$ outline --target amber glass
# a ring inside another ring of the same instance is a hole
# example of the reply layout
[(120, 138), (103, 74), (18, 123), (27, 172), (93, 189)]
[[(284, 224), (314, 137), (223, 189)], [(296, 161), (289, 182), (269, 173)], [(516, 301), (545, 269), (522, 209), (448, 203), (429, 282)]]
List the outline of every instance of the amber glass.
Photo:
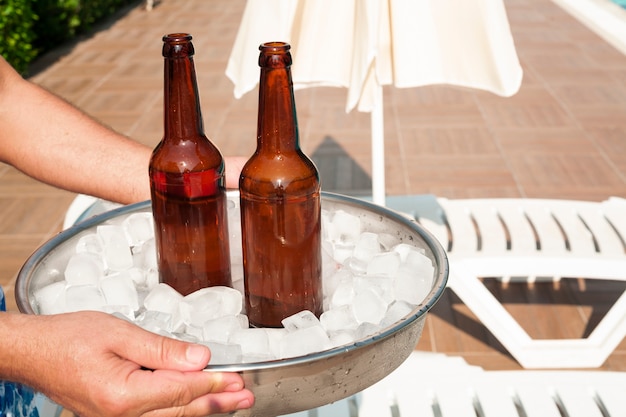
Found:
[(251, 324), (258, 327), (280, 327), (282, 319), (303, 310), (309, 310), (319, 316), (322, 312), (320, 190), (320, 184), (318, 172), (314, 164), (300, 149), (296, 111), (290, 69), (291, 63), (290, 46), (284, 43), (274, 42), (261, 45), (259, 63), (261, 68), (258, 112), (257, 149), (242, 170), (239, 184), (240, 190), (246, 312)]
[(204, 287), (220, 285), (232, 287), (227, 224), (227, 207), (223, 158), (220, 152), (207, 138), (204, 131), (193, 59), (194, 51), (190, 34), (171, 34), (163, 37), (164, 75), (164, 137), (155, 149), (151, 157), (149, 171), (160, 281), (168, 284), (184, 295)]

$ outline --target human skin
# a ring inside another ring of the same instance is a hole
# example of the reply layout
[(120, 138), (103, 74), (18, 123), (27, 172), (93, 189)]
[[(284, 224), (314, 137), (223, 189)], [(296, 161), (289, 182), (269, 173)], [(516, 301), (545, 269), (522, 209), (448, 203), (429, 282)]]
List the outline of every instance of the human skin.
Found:
[[(121, 135), (96, 121), (67, 102), (21, 77), (4, 59), (0, 57), (0, 160), (13, 166), (28, 175), (45, 183), (74, 192), (92, 195), (108, 200), (126, 204), (150, 199), (148, 167), (152, 149), (140, 143)], [(241, 169), (246, 160), (241, 157), (225, 157), (226, 188), (237, 188)]]
[(253, 403), (252, 393), (244, 388), (240, 374), (202, 372), (210, 357), (209, 349), (204, 346), (190, 344), (159, 336), (108, 314), (96, 312), (80, 312), (46, 316), (35, 316), (13, 313), (0, 313), (0, 340), (12, 342), (0, 344), (0, 374), (2, 378), (29, 385), (80, 416), (201, 416), (250, 407)]
[[(82, 312), (45, 316), (0, 312), (0, 379), (23, 383), (34, 388), (81, 417), (118, 416), (200, 416), (251, 407), (255, 401), (252, 392), (246, 389), (240, 375), (235, 373), (216, 373), (201, 371), (209, 363), (210, 353), (208, 347), (183, 342), (153, 334), (121, 319), (100, 312)], [(10, 164), (26, 174), (45, 183), (72, 191), (122, 203), (130, 203), (150, 199), (148, 165), (152, 150), (107, 128), (63, 100), (21, 77), (0, 56), (0, 161)], [(243, 158), (226, 158), (227, 187), (236, 188)]]

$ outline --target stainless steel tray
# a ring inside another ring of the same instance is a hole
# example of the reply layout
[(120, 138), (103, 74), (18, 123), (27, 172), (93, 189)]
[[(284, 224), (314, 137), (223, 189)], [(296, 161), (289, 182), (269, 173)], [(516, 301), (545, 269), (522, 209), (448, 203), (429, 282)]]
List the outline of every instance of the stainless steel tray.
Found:
[[(254, 392), (257, 401), (252, 409), (239, 411), (228, 415), (242, 416), (276, 416), (314, 408), (348, 397), (372, 385), (394, 370), (408, 357), (420, 338), (427, 313), (443, 294), (448, 276), (448, 262), (445, 252), (437, 240), (427, 231), (414, 221), (394, 211), (357, 199), (330, 193), (322, 193), (322, 208), (328, 210), (342, 210), (359, 216), (365, 231), (390, 234), (400, 242), (423, 248), (435, 266), (432, 290), (420, 305), (404, 318), (385, 329), (356, 343), (304, 356), (282, 360), (253, 363), (209, 366), (206, 371), (229, 371), (241, 373), (248, 388)], [(16, 285), (16, 296), (18, 307), (22, 313), (38, 314), (33, 291), (55, 280), (58, 271), (62, 271), (78, 239), (84, 234), (93, 232), (98, 225), (120, 223), (127, 215), (137, 212), (151, 212), (150, 201), (115, 209), (88, 219), (59, 234), (39, 248), (26, 262), (18, 275)], [(239, 197), (237, 192), (229, 192), (229, 226), (231, 231), (240, 227), (238, 220)]]

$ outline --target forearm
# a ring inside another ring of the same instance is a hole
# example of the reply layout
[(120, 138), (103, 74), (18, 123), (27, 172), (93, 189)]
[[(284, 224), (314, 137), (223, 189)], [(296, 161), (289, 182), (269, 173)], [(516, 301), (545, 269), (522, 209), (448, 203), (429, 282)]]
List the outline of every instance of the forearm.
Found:
[[(35, 85), (24, 80), (4, 68), (0, 90), (0, 160), (43, 182), (75, 192), (88, 194), (109, 200), (127, 203), (149, 199), (149, 187), (147, 167), (151, 152), (150, 148), (122, 136), (100, 124), (68, 103)], [(9, 65), (1, 61), (0, 65)]]
[[(41, 181), (57, 187), (121, 203), (130, 203), (150, 199), (148, 167), (152, 149), (123, 136), (104, 126), (62, 99), (23, 79), (0, 56), (0, 150), (0, 161), (8, 163), (30, 176)], [(226, 188), (237, 188), (239, 175), (245, 159), (240, 157), (227, 157), (226, 162)]]
[[(42, 342), (40, 338), (47, 334), (44, 323), (45, 319), (35, 321), (35, 317), (14, 313), (0, 312), (0, 354), (0, 380), (7, 380), (26, 384), (37, 388), (46, 383), (44, 378), (46, 365), (45, 355), (46, 351), (42, 346)], [(40, 373), (40, 378), (34, 377), (38, 369)]]

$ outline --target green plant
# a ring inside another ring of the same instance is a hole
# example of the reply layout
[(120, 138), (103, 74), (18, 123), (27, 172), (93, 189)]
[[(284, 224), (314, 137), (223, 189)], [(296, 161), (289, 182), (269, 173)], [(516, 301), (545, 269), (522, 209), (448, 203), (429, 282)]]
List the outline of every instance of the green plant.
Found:
[(31, 0), (0, 0), (0, 54), (20, 72), (24, 72), (27, 68), (29, 63), (37, 56), (39, 51), (33, 44), (36, 37), (34, 26), (38, 16), (33, 12)]
[(27, 69), (29, 64), (40, 54), (44, 53), (92, 29), (95, 24), (112, 15), (121, 8), (129, 4), (138, 2), (140, 0), (0, 0), (0, 54), (20, 72), (24, 73)]

